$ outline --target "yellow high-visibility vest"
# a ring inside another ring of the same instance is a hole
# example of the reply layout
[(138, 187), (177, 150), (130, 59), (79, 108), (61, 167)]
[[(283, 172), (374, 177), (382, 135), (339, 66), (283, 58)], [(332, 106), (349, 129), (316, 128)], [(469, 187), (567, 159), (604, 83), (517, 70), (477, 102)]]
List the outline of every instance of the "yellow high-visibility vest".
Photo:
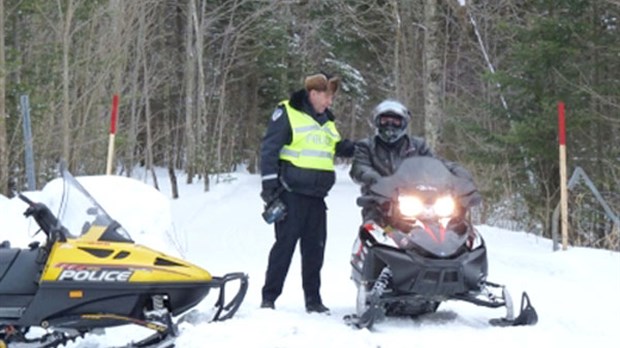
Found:
[(290, 162), (297, 167), (311, 169), (334, 171), (334, 160), (336, 143), (340, 141), (341, 137), (333, 121), (328, 121), (321, 126), (313, 117), (290, 106), (289, 101), (285, 101), (280, 104), (285, 106), (288, 116), (292, 131), (292, 141), (290, 145), (285, 145), (280, 152), (279, 158)]

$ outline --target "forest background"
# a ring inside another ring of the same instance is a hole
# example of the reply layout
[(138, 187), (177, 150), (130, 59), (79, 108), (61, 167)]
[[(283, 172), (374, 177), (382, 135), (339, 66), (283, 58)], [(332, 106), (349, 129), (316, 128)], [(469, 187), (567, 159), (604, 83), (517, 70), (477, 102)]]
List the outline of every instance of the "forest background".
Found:
[[(276, 103), (301, 87), (304, 75), (323, 71), (341, 76), (343, 85), (333, 107), (341, 135), (354, 140), (370, 135), (369, 112), (383, 98), (398, 98), (413, 111), (410, 133), (425, 137), (437, 155), (459, 162), (473, 172), (486, 201), (473, 215), (477, 222), (549, 236), (560, 195), (557, 106), (559, 101), (566, 103), (568, 175), (580, 166), (615, 213), (620, 205), (620, 66), (619, 0), (479, 0), (301, 0), (297, 1), (219, 0), (0, 0), (0, 194), (8, 196), (27, 187), (21, 97), (29, 96), (37, 187), (55, 177), (58, 161), (63, 159), (76, 176), (105, 173), (112, 95), (120, 96), (119, 123), (115, 141), (115, 174), (131, 176), (135, 166), (168, 168), (174, 191), (177, 171), (185, 171), (188, 181), (203, 177), (207, 191), (212, 180), (226, 180), (225, 174), (240, 164), (257, 173), (261, 138)], [(589, 190), (576, 187), (570, 193), (570, 243), (620, 249), (619, 230)]]

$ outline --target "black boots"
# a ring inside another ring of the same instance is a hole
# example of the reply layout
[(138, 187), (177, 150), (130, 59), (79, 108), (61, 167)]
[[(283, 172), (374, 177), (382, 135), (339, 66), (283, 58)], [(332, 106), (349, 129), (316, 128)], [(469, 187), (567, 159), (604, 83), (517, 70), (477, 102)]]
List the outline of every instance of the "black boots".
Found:
[(306, 311), (309, 313), (320, 313), (329, 314), (329, 308), (328, 308), (321, 303), (319, 302), (317, 303), (312, 303), (306, 304)]
[[(329, 309), (320, 302), (313, 302), (315, 303), (310, 303), (306, 304), (306, 312), (308, 313), (312, 313), (329, 314)], [(274, 301), (266, 300), (262, 300), (261, 305), (260, 303), (260, 308), (273, 309), (275, 309), (275, 305)]]
[(275, 306), (274, 301), (267, 300), (263, 300), (261, 303), (260, 308), (276, 309), (275, 308)]

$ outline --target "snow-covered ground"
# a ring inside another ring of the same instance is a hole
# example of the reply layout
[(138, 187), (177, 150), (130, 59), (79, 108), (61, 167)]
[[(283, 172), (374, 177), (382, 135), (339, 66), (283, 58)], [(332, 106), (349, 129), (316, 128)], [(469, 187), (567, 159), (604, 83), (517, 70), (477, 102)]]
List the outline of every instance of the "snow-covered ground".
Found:
[[(526, 290), (539, 314), (537, 326), (500, 328), (488, 326), (487, 319), (505, 315), (503, 309), (490, 309), (459, 302), (444, 302), (436, 313), (416, 319), (390, 319), (376, 324), (372, 331), (352, 329), (343, 323), (342, 316), (354, 312), (356, 291), (350, 277), (349, 256), (360, 218), (355, 202), (359, 189), (349, 178), (345, 166), (338, 170), (338, 181), (328, 197), (328, 237), (325, 263), (322, 274), (322, 296), (332, 315), (307, 314), (304, 309), (299, 254), (295, 254), (283, 293), (276, 303), (277, 310), (259, 309), (268, 253), (273, 241), (273, 228), (261, 220), (260, 177), (242, 171), (225, 176), (227, 180), (213, 185), (210, 192), (204, 192), (202, 181), (186, 186), (184, 176), (179, 177), (180, 198), (171, 201), (168, 177), (163, 170), (159, 178), (161, 193), (136, 180), (104, 176), (80, 178), (82, 183), (113, 217), (120, 221), (138, 242), (185, 258), (217, 275), (240, 271), (250, 274), (250, 286), (244, 302), (233, 319), (216, 323), (182, 324), (176, 347), (350, 347), (445, 347), (449, 346), (484, 347), (570, 347), (586, 345), (593, 347), (615, 347), (620, 341), (620, 253), (573, 247), (566, 251), (553, 252), (550, 241), (527, 233), (503, 230), (487, 226), (478, 226), (486, 240), (489, 252), (489, 280), (508, 285), (518, 307), (521, 291)], [(9, 239), (15, 245), (27, 245), (36, 227), (21, 216), (25, 206), (21, 201), (0, 196), (0, 240)], [(145, 329), (133, 327), (107, 329), (104, 335), (92, 335), (67, 346), (74, 348), (89, 348), (117, 346), (150, 334)], [(50, 185), (41, 191), (28, 193), (41, 201), (53, 204), (55, 189)], [(210, 311), (217, 295), (211, 293), (197, 308), (205, 313)]]

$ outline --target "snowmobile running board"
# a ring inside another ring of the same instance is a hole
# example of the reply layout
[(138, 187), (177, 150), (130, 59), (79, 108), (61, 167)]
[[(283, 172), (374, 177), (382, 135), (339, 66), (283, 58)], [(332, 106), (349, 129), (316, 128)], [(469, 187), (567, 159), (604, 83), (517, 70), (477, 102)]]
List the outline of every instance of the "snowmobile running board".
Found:
[[(506, 305), (507, 317), (490, 319), (489, 324), (493, 326), (501, 327), (516, 326), (535, 325), (538, 320), (538, 315), (529, 298), (526, 292), (522, 292), (521, 307), (519, 314), (515, 319), (512, 299), (506, 288), (500, 285), (491, 283), (486, 284), (491, 286), (502, 288), (502, 293), (503, 301), (487, 301), (475, 298), (463, 296), (453, 298), (456, 299), (491, 308), (497, 308)], [(383, 311), (381, 308), (383, 301), (375, 299), (375, 301), (370, 300), (369, 308), (361, 317), (355, 314), (345, 315), (343, 319), (347, 325), (357, 328), (357, 329), (370, 328), (379, 317), (382, 317)]]

